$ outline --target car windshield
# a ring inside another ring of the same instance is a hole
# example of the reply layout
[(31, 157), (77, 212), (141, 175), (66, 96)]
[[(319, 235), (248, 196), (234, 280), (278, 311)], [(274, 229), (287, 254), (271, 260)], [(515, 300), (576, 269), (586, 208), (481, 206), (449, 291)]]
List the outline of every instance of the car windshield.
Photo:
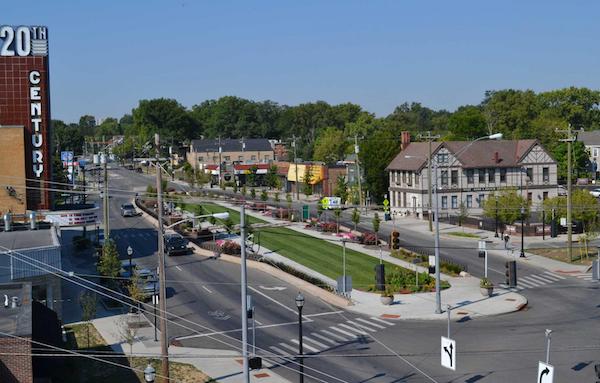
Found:
[(121, 208), (126, 209), (134, 209), (134, 206), (131, 204), (125, 204), (121, 206), (123, 207)]

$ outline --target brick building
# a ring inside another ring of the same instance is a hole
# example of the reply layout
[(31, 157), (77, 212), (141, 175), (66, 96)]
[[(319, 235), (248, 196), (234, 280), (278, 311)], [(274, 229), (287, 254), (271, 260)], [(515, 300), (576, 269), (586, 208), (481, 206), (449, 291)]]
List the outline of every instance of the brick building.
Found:
[(33, 363), (31, 355), (32, 321), (31, 290), (31, 286), (27, 284), (0, 284), (0, 295), (3, 301), (5, 294), (8, 298), (8, 306), (0, 305), (0, 347), (0, 382), (5, 383), (33, 383)]

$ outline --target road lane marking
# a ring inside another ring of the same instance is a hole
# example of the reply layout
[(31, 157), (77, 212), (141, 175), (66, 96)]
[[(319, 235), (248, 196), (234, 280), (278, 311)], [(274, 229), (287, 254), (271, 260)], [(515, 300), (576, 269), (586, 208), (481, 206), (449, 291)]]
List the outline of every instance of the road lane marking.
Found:
[(389, 322), (377, 317), (370, 317), (370, 319), (371, 319), (378, 322), (391, 326), (392, 326), (396, 323)]
[(344, 328), (349, 330), (350, 331), (357, 333), (360, 335), (367, 335), (367, 333), (363, 330), (355, 328), (356, 327), (349, 326), (345, 324), (340, 323), (338, 325)]
[[(344, 342), (346, 342), (350, 340), (348, 339), (343, 337), (337, 334), (331, 332), (327, 330), (321, 330), (321, 332), (335, 338), (339, 339)], [(351, 339), (352, 338), (355, 336), (351, 335)]]
[[(248, 290), (249, 289), (264, 297), (280, 306), (289, 311), (294, 313), (296, 315), (298, 314), (297, 310), (295, 310), (267, 295), (255, 288), (251, 286), (248, 286)], [(309, 318), (307, 318), (307, 321), (313, 321)]]
[(304, 315), (302, 316), (306, 318), (321, 316), (336, 314), (337, 314), (344, 312), (341, 310), (339, 311), (335, 311), (319, 313)]
[[(242, 331), (241, 327), (236, 329), (210, 332), (199, 334), (190, 335), (178, 337), (175, 339), (182, 340), (188, 339), (199, 338), (209, 336), (222, 335), (231, 333), (240, 332)], [(256, 329), (262, 329), (275, 327), (290, 326), (297, 326), (299, 322), (295, 321), (294, 322), (276, 323), (278, 324), (263, 325), (257, 326)]]
[(279, 343), (280, 346), (289, 350), (295, 354), (292, 355), (296, 355), (298, 354), (298, 350), (295, 348), (287, 344), (282, 342), (283, 343)]
[(202, 288), (208, 292), (209, 293), (213, 293), (213, 291), (206, 287), (207, 286), (202, 285)]
[(317, 333), (311, 333), (311, 336), (318, 338), (324, 341), (328, 342), (332, 344), (337, 345), (338, 343), (337, 341), (333, 340), (322, 335)]
[(541, 287), (536, 284), (523, 279), (519, 279), (517, 282), (518, 285), (522, 285), (528, 288), (530, 288)]
[(368, 327), (359, 323), (352, 321), (349, 320), (345, 323), (348, 323), (354, 326), (358, 329), (364, 329), (371, 332), (376, 332), (376, 330)]
[(375, 328), (385, 329), (386, 327), (374, 323), (361, 318), (356, 318), (356, 320), (367, 324), (370, 326), (377, 327)]
[(350, 336), (351, 339), (355, 338), (356, 336), (355, 334), (351, 333), (348, 332), (338, 328), (334, 326), (330, 326), (329, 328), (333, 330), (343, 334), (347, 336)]
[(518, 281), (521, 283), (523, 283), (526, 285), (532, 285), (535, 287), (540, 287), (546, 284), (544, 283), (542, 283), (532, 278), (529, 277), (531, 276), (527, 276), (522, 278)]
[(553, 283), (557, 281), (553, 280), (549, 279), (551, 278), (546, 278), (536, 275), (529, 275), (530, 279), (537, 280), (535, 281), (540, 281), (546, 283)]
[(330, 347), (318, 341), (306, 336), (303, 336), (303, 340), (306, 341), (313, 343), (322, 348), (328, 348)]
[(264, 325), (263, 324), (263, 323), (255, 319), (254, 322), (260, 326)]
[(566, 279), (566, 278), (557, 274), (547, 271), (544, 273), (560, 279)]
[(275, 352), (277, 354), (284, 356), (288, 355), (289, 354), (285, 351), (275, 346), (269, 346), (269, 348)]
[[(320, 350), (309, 345), (304, 342), (303, 343), (303, 348), (305, 348), (311, 351), (316, 353), (320, 351)], [(299, 341), (296, 339), (289, 340), (297, 345), (299, 345)]]
[(178, 266), (176, 265), (175, 267), (180, 271), (182, 271), (182, 269)]
[(543, 273), (545, 274), (541, 274), (538, 276), (545, 278), (545, 279), (549, 279), (553, 281), (554, 282), (560, 281), (560, 279), (558, 277), (554, 276), (551, 274)]

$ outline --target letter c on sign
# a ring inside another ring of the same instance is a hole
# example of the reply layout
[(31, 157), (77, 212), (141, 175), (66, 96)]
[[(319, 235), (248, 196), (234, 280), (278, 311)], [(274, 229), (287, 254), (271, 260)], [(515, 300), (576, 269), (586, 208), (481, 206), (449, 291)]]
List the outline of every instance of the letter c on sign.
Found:
[(30, 83), (35, 85), (40, 83), (40, 72), (38, 71), (31, 71), (29, 75), (29, 79)]

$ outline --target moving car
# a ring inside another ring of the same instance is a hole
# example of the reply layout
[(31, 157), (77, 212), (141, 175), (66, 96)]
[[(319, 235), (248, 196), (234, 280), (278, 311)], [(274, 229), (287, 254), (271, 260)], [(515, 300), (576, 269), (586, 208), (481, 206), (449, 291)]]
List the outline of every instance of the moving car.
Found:
[(168, 256), (177, 255), (188, 254), (189, 250), (187, 246), (189, 242), (179, 234), (175, 233), (165, 234), (164, 238), (165, 244), (165, 252)]
[(593, 196), (597, 198), (600, 198), (600, 188), (596, 188), (589, 191), (589, 193)]
[(121, 205), (121, 215), (124, 217), (133, 217), (138, 215), (138, 213), (134, 206), (130, 203), (126, 203), (126, 204)]

